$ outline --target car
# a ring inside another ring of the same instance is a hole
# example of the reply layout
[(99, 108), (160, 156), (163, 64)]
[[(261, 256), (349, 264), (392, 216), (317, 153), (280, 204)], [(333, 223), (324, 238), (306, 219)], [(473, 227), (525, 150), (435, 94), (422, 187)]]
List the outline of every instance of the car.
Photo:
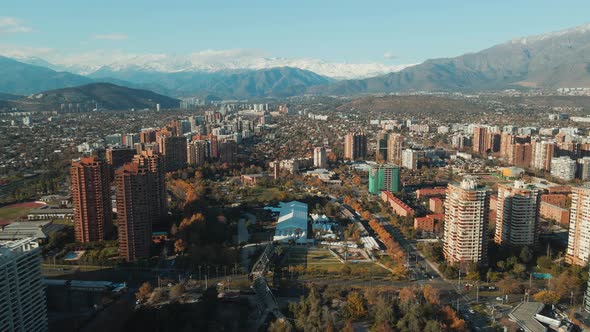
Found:
[(472, 309), (467, 310), (469, 311), (469, 313), (473, 314), (476, 312)]
[(496, 300), (501, 301), (504, 299), (501, 297), (496, 297)]

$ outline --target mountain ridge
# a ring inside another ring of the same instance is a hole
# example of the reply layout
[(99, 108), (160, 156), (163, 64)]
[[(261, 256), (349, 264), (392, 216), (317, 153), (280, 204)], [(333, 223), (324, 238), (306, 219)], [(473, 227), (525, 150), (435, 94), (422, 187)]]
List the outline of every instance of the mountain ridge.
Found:
[(26, 64), (7, 57), (0, 56), (0, 92), (16, 95), (24, 95), (40, 91), (48, 90), (85, 84), (93, 82), (89, 78), (67, 72), (61, 72), (40, 66)]
[(456, 57), (432, 59), (397, 72), (366, 79), (341, 81), (328, 85), (310, 88), (309, 92), (313, 94), (346, 95), (368, 93), (384, 93), (429, 90), (451, 91), (456, 90), (494, 90), (510, 88), (539, 88), (554, 89), (559, 87), (590, 86), (590, 24), (551, 33), (516, 39), (490, 47), (478, 52), (464, 54)]
[(30, 95), (16, 100), (4, 101), (5, 105), (27, 111), (50, 110), (58, 110), (62, 109), (75, 110), (91, 110), (97, 108), (111, 110), (121, 110), (134, 108), (139, 109), (148, 108), (155, 109), (158, 103), (162, 109), (179, 107), (179, 100), (158, 94), (148, 90), (134, 89), (109, 83), (91, 83), (79, 86), (46, 91)]

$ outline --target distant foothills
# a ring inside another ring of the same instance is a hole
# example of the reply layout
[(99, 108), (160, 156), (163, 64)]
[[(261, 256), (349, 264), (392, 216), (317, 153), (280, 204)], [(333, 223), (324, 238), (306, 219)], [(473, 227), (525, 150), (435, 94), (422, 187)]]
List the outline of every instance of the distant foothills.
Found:
[[(498, 90), (510, 88), (525, 89), (535, 88), (552, 89), (563, 87), (590, 87), (590, 24), (567, 30), (512, 40), (475, 53), (471, 53), (452, 58), (433, 59), (395, 72), (369, 78), (344, 80), (320, 75), (308, 70), (290, 67), (279, 67), (264, 69), (238, 69), (214, 71), (202, 71), (188, 70), (173, 72), (162, 72), (137, 66), (115, 67), (105, 66), (85, 75), (50, 69), (51, 64), (41, 59), (31, 64), (0, 56), (0, 107), (10, 107), (16, 105), (31, 105), (48, 103), (62, 103), (72, 92), (82, 100), (99, 102), (107, 107), (147, 107), (158, 103), (163, 107), (177, 104), (178, 100), (166, 96), (178, 98), (192, 96), (219, 99), (244, 99), (274, 97), (278, 98), (309, 94), (314, 95), (352, 96), (364, 94), (421, 91), (469, 91)], [(132, 96), (119, 102), (109, 98), (118, 97), (130, 92)], [(72, 91), (63, 88), (79, 87)]]

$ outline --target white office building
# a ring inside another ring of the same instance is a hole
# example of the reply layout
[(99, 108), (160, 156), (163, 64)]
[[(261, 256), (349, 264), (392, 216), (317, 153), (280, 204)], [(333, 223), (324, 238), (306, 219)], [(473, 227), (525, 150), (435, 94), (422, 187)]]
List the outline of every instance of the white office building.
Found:
[(513, 185), (505, 184), (499, 184), (498, 187), (496, 222), (496, 227), (494, 240), (497, 244), (513, 247), (529, 246), (534, 247), (537, 243), (539, 232), (539, 215), (540, 193), (539, 189), (532, 185), (516, 180)]
[(42, 280), (40, 250), (37, 242), (32, 238), (22, 239), (22, 240), (0, 243), (0, 331), (27, 332), (32, 331), (48, 331), (46, 300), (46, 296)]
[(418, 156), (418, 152), (414, 150), (410, 149), (404, 149), (402, 153), (402, 167), (404, 167), (408, 169), (413, 169), (411, 170), (417, 169)]
[(551, 175), (556, 178), (566, 181), (570, 181), (574, 179), (576, 175), (576, 161), (566, 156), (554, 158), (551, 159)]

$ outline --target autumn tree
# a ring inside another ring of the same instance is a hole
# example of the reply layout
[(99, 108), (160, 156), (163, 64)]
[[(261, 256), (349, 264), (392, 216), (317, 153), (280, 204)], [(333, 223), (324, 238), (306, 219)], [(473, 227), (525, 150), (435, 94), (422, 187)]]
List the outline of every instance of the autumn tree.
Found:
[(561, 297), (556, 291), (549, 290), (545, 290), (537, 293), (533, 295), (533, 297), (536, 301), (541, 302), (545, 304), (552, 304), (554, 305), (558, 303)]
[(498, 282), (498, 285), (502, 291), (506, 294), (513, 294), (520, 293), (521, 289), (521, 287), (520, 283), (516, 280), (510, 277), (508, 277), (503, 279)]
[(468, 331), (467, 326), (465, 320), (459, 318), (456, 312), (449, 306), (445, 306), (441, 311), (444, 318), (444, 322), (443, 327), (445, 331), (449, 331), (464, 332)]
[(142, 302), (144, 302), (149, 299), (150, 296), (153, 290), (153, 289), (152, 285), (148, 282), (144, 282), (140, 287), (136, 293), (136, 298)]
[(149, 303), (153, 304), (161, 302), (164, 298), (165, 297), (165, 293), (163, 289), (161, 288), (157, 288), (155, 289), (154, 289), (148, 301)]
[(566, 270), (559, 275), (556, 279), (555, 282), (551, 281), (551, 290), (554, 290), (561, 298), (570, 297), (572, 293), (578, 292), (581, 286), (581, 281), (571, 270)]
[(361, 186), (362, 183), (361, 178), (359, 175), (354, 175), (352, 179), (352, 183), (353, 185), (358, 187)]
[(171, 289), (170, 288), (169, 297), (171, 301), (175, 301), (179, 299), (185, 292), (185, 288), (183, 284), (181, 283), (174, 285)]
[(174, 251), (179, 254), (182, 253), (187, 249), (188, 245), (185, 240), (181, 239), (177, 239), (174, 244)]
[(292, 330), (291, 326), (290, 325), (285, 319), (281, 318), (282, 319), (277, 319), (271, 322), (267, 330), (269, 332), (291, 332)]
[(426, 301), (431, 304), (435, 305), (439, 305), (440, 303), (440, 294), (439, 290), (435, 288), (428, 284), (424, 286), (423, 291), (423, 295)]
[(356, 291), (352, 291), (347, 295), (346, 310), (348, 316), (354, 320), (357, 320), (366, 316), (367, 312), (366, 301), (360, 293)]
[(405, 287), (400, 290), (399, 295), (400, 302), (404, 303), (405, 302), (410, 302), (410, 301), (414, 302), (416, 299), (416, 295), (413, 290), (409, 287)]

